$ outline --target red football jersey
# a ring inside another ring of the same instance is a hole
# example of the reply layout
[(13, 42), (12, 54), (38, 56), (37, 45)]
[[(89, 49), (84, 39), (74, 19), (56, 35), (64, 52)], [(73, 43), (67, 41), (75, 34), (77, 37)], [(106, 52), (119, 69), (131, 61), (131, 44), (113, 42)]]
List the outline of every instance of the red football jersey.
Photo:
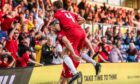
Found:
[(8, 64), (9, 66), (8, 62), (6, 63), (2, 61), (0, 64), (0, 68), (8, 68)]
[(12, 40), (9, 41), (9, 40), (6, 41), (6, 45), (5, 46), (8, 51), (11, 52), (11, 53), (15, 60), (16, 60), (17, 56), (16, 54), (18, 50), (18, 42), (17, 41), (12, 39)]
[(27, 67), (27, 63), (29, 62), (29, 55), (27, 53), (26, 51), (22, 56), (23, 57), (17, 58), (17, 63), (18, 67)]
[(1, 27), (3, 31), (8, 31), (11, 27), (12, 22), (16, 21), (15, 20), (15, 18), (3, 18), (1, 23)]
[(2, 20), (3, 12), (1, 10), (0, 13), (0, 23)]
[(74, 13), (68, 12), (70, 11), (62, 10), (58, 10), (54, 15), (55, 18), (59, 20), (60, 24), (60, 25), (62, 29), (63, 30), (67, 33), (73, 31), (73, 30), (82, 29), (80, 25), (79, 25), (77, 21), (78, 17), (78, 15)]

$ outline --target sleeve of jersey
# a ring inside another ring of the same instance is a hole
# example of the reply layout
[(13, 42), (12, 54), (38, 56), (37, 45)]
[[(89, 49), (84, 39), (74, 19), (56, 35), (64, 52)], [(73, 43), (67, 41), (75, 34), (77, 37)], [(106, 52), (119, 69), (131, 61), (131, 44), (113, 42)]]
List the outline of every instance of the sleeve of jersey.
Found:
[(54, 18), (57, 19), (59, 19), (59, 14), (57, 12), (55, 15), (54, 13)]
[(24, 56), (23, 57), (25, 58), (23, 58), (27, 63), (29, 60), (30, 59), (28, 54), (27, 53), (23, 54)]
[(74, 16), (75, 20), (77, 20), (79, 16), (78, 14), (74, 13), (71, 14)]

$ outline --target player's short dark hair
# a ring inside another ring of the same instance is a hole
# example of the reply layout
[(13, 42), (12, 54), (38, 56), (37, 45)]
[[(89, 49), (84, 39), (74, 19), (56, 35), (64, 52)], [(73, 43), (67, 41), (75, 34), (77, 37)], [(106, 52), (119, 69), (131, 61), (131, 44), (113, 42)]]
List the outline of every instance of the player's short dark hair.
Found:
[(59, 20), (56, 19), (52, 21), (49, 25), (49, 26), (57, 24), (59, 24)]
[(63, 8), (63, 3), (62, 2), (58, 0), (59, 1), (55, 1), (53, 4), (53, 6), (57, 7), (59, 10), (59, 8)]

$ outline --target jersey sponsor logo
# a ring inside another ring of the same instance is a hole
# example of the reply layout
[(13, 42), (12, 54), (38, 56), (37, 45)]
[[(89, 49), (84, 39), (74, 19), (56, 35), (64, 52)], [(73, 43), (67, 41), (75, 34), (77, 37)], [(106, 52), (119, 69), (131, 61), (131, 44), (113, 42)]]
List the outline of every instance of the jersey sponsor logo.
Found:
[(13, 82), (16, 76), (14, 75), (3, 75), (5, 76), (0, 76), (0, 84), (13, 84)]

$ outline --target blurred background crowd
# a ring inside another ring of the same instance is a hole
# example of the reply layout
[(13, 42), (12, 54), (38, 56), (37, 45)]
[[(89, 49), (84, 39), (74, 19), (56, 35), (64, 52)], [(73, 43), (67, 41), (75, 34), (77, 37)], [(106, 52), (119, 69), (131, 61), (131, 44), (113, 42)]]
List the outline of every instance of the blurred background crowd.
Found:
[[(48, 24), (53, 17), (54, 12), (51, 0), (1, 0), (0, 15), (0, 68), (22, 67), (33, 66), (43, 65), (58, 64), (62, 64), (63, 61), (61, 57), (62, 47), (58, 39), (56, 34), (52, 31)], [(98, 62), (101, 63), (105, 63), (128, 62), (140, 62), (140, 12), (138, 11), (136, 12), (133, 10), (108, 5), (104, 3), (100, 5), (87, 3), (86, 0), (82, 0), (78, 3), (74, 3), (70, 0), (63, 0), (64, 9), (80, 15), (86, 19), (86, 23), (81, 26), (84, 28), (88, 38), (92, 44), (95, 54), (94, 56), (91, 56), (88, 48), (83, 49), (81, 52), (86, 54), (90, 56)], [(83, 60), (81, 63), (85, 63)]]

